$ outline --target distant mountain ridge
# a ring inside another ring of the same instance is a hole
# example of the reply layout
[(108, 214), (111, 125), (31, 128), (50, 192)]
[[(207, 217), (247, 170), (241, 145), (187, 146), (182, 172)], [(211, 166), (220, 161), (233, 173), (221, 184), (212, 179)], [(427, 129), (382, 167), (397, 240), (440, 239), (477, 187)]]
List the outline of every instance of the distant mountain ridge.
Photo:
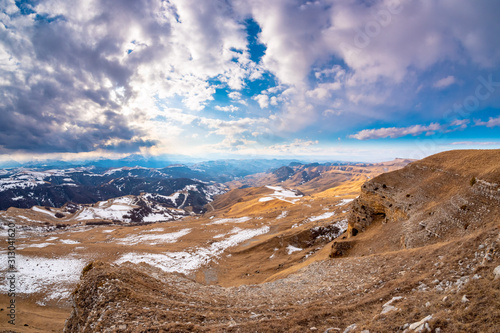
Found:
[[(141, 156), (131, 156), (121, 160), (102, 160), (86, 166), (72, 166), (69, 162), (53, 161), (44, 161), (48, 164), (33, 164), (32, 168), (22, 167), (0, 170), (0, 210), (4, 210), (10, 207), (23, 208), (29, 208), (36, 205), (54, 207), (60, 207), (69, 202), (80, 204), (90, 204), (127, 195), (133, 195), (137, 196), (143, 193), (152, 193), (165, 196), (169, 196), (189, 186), (200, 188), (201, 194), (204, 189), (217, 183), (222, 183), (258, 172), (263, 172), (291, 162), (291, 160), (228, 160), (208, 161), (191, 165), (177, 164), (163, 165), (166, 163), (157, 159), (149, 160), (145, 159)], [(201, 212), (203, 205), (207, 204), (211, 198), (197, 198), (194, 211)], [(163, 166), (160, 168), (154, 168), (137, 165), (137, 164)], [(122, 163), (120, 167), (107, 167), (116, 163)]]
[[(23, 208), (29, 208), (36, 205), (54, 207), (60, 207), (69, 202), (80, 204), (90, 204), (127, 195), (133, 195), (137, 196), (143, 193), (153, 193), (168, 196), (191, 185), (201, 187), (241, 179), (250, 175), (264, 173), (275, 173), (279, 170), (287, 170), (286, 175), (281, 175), (283, 181), (290, 177), (299, 170), (320, 166), (333, 165), (361, 165), (350, 163), (303, 164), (295, 160), (260, 159), (238, 160), (234, 159), (207, 161), (189, 165), (181, 164), (172, 164), (158, 168), (147, 167), (133, 164), (149, 164), (148, 160), (140, 156), (130, 156), (121, 160), (103, 160), (95, 162), (95, 165), (75, 166), (68, 162), (54, 161), (45, 161), (46, 164), (34, 164), (30, 167), (22, 167), (6, 169), (0, 169), (0, 210), (4, 210), (10, 207)], [(302, 171), (304, 181), (308, 181), (320, 174), (307, 174)], [(104, 167), (114, 163), (125, 163), (119, 167)], [(194, 210), (200, 211), (201, 205)], [(199, 202), (206, 204), (206, 199)], [(160, 161), (155, 159), (155, 163)]]
[[(0, 176), (0, 209), (4, 210), (10, 207), (29, 208), (35, 205), (55, 207), (60, 207), (69, 202), (80, 204), (89, 204), (126, 195), (139, 195), (143, 193), (153, 193), (168, 196), (189, 186), (203, 189), (215, 184), (206, 174), (182, 166), (160, 169), (150, 169), (138, 167), (132, 168), (127, 167), (115, 169), (104, 170), (95, 167), (54, 170), (18, 169), (8, 173), (4, 170)], [(203, 204), (208, 203), (205, 198)]]

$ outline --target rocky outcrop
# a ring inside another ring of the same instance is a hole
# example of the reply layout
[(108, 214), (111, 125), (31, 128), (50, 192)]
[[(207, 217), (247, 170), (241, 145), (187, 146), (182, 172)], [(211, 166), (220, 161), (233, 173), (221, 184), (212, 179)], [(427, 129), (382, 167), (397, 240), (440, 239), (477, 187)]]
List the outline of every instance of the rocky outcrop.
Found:
[(348, 236), (353, 237), (374, 225), (383, 224), (390, 224), (389, 232), (399, 237), (401, 247), (408, 248), (423, 246), (470, 233), (484, 224), (492, 223), (499, 216), (500, 190), (500, 150), (475, 151), (453, 151), (438, 154), (410, 164), (402, 169), (380, 175), (362, 185), (360, 196), (353, 201), (348, 219)]
[(364, 231), (368, 226), (376, 222), (396, 222), (409, 218), (408, 214), (403, 207), (400, 207), (391, 194), (392, 189), (388, 189), (386, 184), (381, 184), (375, 180), (365, 183), (362, 187), (360, 196), (353, 201), (348, 219), (349, 220), (347, 234), (350, 236), (355, 236), (360, 232)]

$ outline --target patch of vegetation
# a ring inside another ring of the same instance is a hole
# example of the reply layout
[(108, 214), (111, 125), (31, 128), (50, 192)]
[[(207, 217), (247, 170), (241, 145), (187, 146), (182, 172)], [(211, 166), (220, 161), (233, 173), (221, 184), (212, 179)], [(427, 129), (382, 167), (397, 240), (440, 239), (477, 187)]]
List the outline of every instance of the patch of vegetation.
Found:
[(86, 273), (87, 273), (93, 268), (94, 264), (94, 262), (92, 262), (88, 263), (82, 270), (82, 274), (81, 272), (82, 277), (86, 275)]
[(470, 181), (470, 186), (474, 186), (472, 185), (476, 184), (477, 181), (475, 177), (473, 176)]
[(103, 225), (111, 225), (114, 223), (110, 221), (100, 220), (102, 221), (89, 221), (84, 224), (87, 225), (92, 226)]

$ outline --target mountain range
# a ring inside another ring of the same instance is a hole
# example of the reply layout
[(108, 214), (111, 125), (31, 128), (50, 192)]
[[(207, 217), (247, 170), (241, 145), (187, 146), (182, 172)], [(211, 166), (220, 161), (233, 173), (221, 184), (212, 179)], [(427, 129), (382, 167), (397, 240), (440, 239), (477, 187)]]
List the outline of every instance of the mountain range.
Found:
[[(418, 161), (400, 159), (378, 164), (354, 163), (285, 163), (258, 173), (238, 176), (223, 176), (230, 181), (221, 183), (209, 178), (202, 167), (170, 166), (171, 179), (163, 169), (127, 167), (100, 170), (96, 168), (52, 171), (50, 177), (40, 180), (60, 185), (77, 181), (71, 174), (76, 170), (85, 174), (82, 179), (100, 178), (94, 185), (110, 186), (130, 177), (155, 184), (160, 179), (178, 182), (178, 187), (171, 185), (172, 194), (159, 194), (160, 188), (151, 188), (151, 192), (139, 191), (87, 204), (67, 203), (59, 207), (37, 206), (0, 211), (0, 227), (16, 224), (17, 305), (23, 311), (18, 323), (27, 332), (220, 332), (430, 332), (496, 332), (500, 316), (500, 210), (500, 150), (446, 151)], [(9, 302), (5, 287), (0, 287), (0, 302)], [(28, 181), (15, 173), (5, 175), (4, 179)], [(192, 170), (198, 178), (175, 178), (176, 175), (189, 175)], [(0, 322), (0, 329), (11, 329)]]

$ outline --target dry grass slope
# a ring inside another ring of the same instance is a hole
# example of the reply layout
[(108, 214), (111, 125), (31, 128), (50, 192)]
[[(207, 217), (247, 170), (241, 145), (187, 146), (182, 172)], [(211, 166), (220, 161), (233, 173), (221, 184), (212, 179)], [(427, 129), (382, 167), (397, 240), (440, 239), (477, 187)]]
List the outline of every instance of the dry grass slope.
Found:
[[(332, 243), (321, 246), (312, 257), (302, 259), (274, 274), (270, 273), (271, 267), (264, 267), (268, 274), (250, 279), (238, 278), (248, 263), (253, 271), (256, 259), (261, 262), (278, 241), (306, 241), (309, 228), (287, 229), (286, 224), (265, 237), (234, 250), (232, 256), (217, 263), (231, 279), (220, 278), (219, 283), (227, 286), (202, 284), (177, 274), (169, 274), (147, 265), (124, 264), (120, 266), (98, 263), (86, 273), (75, 293), (72, 313), (64, 332), (268, 332), (343, 331), (348, 327), (354, 327), (351, 332), (366, 330), (372, 332), (497, 332), (500, 321), (500, 278), (495, 278), (493, 271), (500, 263), (500, 187), (499, 150), (487, 151), (456, 151), (439, 154), (409, 165), (403, 169), (378, 176), (363, 185), (360, 197), (353, 202), (349, 220), (349, 238), (335, 239), (337, 249), (345, 248), (338, 244), (350, 242), (342, 252), (327, 260)], [(238, 206), (231, 214), (244, 211), (243, 202), (251, 206), (263, 189), (244, 189), (226, 195), (216, 205), (223, 210), (213, 212), (222, 216)], [(322, 205), (334, 202), (335, 196), (327, 191), (312, 194), (300, 203), (305, 210), (315, 200)], [(276, 216), (283, 207), (278, 206), (260, 212)], [(287, 204), (286, 209), (299, 220), (293, 211), (300, 209), (298, 205)], [(416, 323), (425, 318), (424, 322), (415, 330)]]

